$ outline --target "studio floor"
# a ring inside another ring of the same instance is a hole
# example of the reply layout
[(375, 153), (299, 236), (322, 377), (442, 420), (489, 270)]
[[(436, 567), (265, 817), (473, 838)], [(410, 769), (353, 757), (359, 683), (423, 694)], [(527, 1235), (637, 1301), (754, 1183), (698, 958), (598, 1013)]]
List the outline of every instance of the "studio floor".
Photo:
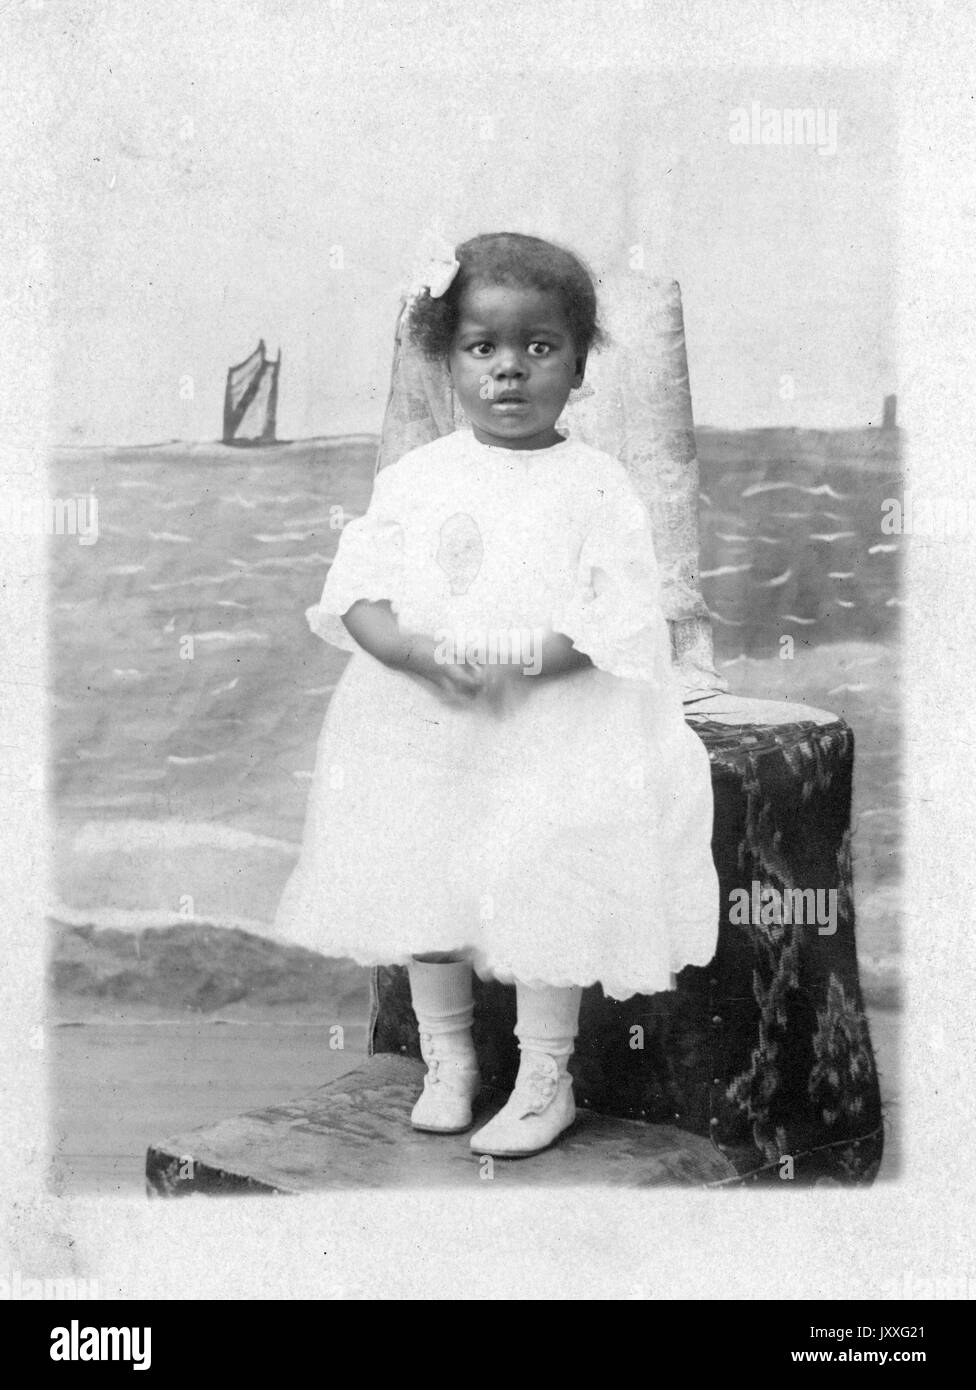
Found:
[[(166, 1137), (292, 1099), (359, 1066), (367, 1051), (364, 1027), (346, 1027), (341, 1050), (334, 1047), (334, 1025), (307, 1022), (216, 1020), (171, 1021), (159, 1019), (55, 1024), (48, 1030), (52, 1137), (51, 1188), (61, 1195), (137, 1196), (145, 1192), (145, 1162), (147, 1146)], [(890, 1180), (901, 1172), (901, 1114), (898, 1098), (898, 1014), (891, 1010), (870, 1010), (870, 1021), (886, 1113), (886, 1141), (880, 1181)]]

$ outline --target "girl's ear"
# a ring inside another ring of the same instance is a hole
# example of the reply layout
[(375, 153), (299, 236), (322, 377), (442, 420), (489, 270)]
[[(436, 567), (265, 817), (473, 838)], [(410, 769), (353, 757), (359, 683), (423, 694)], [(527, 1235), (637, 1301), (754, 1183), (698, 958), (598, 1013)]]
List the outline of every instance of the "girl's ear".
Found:
[(574, 390), (582, 386), (585, 374), (585, 370), (587, 361), (587, 353), (577, 354), (575, 365), (575, 373), (572, 385)]

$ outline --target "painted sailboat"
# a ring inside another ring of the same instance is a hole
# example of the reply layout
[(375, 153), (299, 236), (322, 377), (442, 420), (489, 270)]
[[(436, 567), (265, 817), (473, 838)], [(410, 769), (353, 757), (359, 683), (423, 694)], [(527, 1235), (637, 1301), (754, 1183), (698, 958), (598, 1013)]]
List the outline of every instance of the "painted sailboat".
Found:
[(256, 349), (243, 361), (228, 369), (224, 403), (223, 442), (229, 445), (262, 445), (276, 442), (276, 416), (281, 355), (280, 348), (276, 360), (267, 357), (265, 341), (261, 338)]

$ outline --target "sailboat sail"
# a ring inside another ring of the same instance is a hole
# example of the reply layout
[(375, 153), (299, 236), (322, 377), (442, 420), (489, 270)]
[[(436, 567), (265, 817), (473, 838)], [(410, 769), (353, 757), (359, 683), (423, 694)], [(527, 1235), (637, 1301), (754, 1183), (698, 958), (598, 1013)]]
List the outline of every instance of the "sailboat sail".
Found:
[(281, 353), (273, 360), (267, 357), (263, 338), (253, 353), (243, 361), (228, 369), (224, 406), (223, 442), (227, 444), (261, 444), (274, 442), (276, 437), (276, 415)]

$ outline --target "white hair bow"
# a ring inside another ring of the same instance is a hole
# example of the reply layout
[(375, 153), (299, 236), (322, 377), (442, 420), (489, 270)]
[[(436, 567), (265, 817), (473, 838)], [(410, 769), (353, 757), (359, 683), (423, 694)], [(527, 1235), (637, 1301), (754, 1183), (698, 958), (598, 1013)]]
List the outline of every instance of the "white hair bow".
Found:
[(444, 240), (437, 238), (433, 246), (432, 254), (426, 264), (414, 273), (408, 295), (409, 299), (416, 299), (425, 289), (432, 298), (440, 298), (446, 293), (460, 269), (460, 265), (455, 256), (455, 248)]

